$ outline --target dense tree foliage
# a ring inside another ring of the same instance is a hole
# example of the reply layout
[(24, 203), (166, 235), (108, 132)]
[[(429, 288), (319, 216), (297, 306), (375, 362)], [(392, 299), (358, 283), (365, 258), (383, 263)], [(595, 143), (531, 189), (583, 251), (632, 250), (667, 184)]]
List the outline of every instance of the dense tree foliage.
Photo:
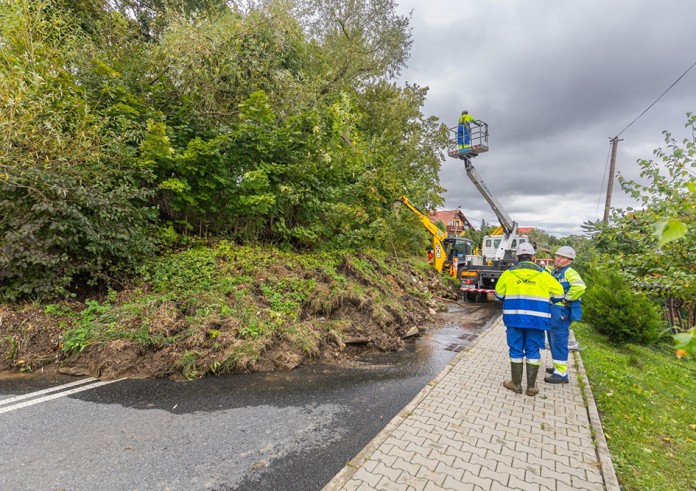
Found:
[(292, 0), (232, 2), (215, 0), (8, 0), (0, 3), (0, 120), (4, 143), (0, 151), (0, 295), (8, 300), (37, 294), (64, 295), (79, 281), (112, 280), (146, 255), (189, 237), (225, 236), (239, 242), (260, 241), (298, 248), (326, 248), (368, 245), (392, 249), (413, 247), (413, 241), (393, 224), (392, 201), (403, 193), (426, 210), (442, 203), (438, 175), (447, 128), (421, 113), (427, 90), (414, 85), (398, 86), (392, 79), (406, 63), (411, 41), (408, 17), (397, 15), (393, 0)]
[(94, 109), (86, 96), (86, 88), (75, 74), (79, 69), (80, 50), (90, 41), (75, 24), (74, 19), (56, 9), (57, 4), (38, 2), (7, 2), (2, 4), (2, 43), (0, 47), (0, 91), (3, 108), (0, 116), (3, 138), (0, 156), (0, 277), (4, 295), (11, 298), (33, 293), (64, 293), (75, 277), (97, 278), (110, 267), (127, 265), (141, 254), (153, 250), (152, 224), (155, 215), (149, 201), (153, 195), (149, 170), (137, 164), (135, 150), (129, 147), (128, 134), (120, 131), (118, 117), (109, 118)]

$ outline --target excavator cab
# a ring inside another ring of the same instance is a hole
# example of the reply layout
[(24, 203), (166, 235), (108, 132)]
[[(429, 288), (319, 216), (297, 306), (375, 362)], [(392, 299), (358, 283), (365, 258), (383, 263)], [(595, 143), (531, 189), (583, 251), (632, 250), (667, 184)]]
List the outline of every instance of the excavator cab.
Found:
[(473, 248), (474, 248), (472, 239), (457, 237), (447, 237), (443, 242), (447, 257), (450, 261), (455, 257), (463, 261), (466, 256), (472, 254)]
[(459, 266), (464, 265), (467, 256), (472, 254), (474, 247), (473, 241), (471, 239), (458, 237), (449, 237), (442, 241), (445, 250), (446, 258), (443, 269), (449, 269), (451, 275), (457, 278)]
[(482, 121), (476, 121), (469, 124), (470, 138), (469, 146), (459, 149), (458, 138), (458, 126), (449, 129), (451, 136), (448, 142), (448, 155), (453, 158), (468, 159), (475, 157), (480, 154), (488, 151), (488, 124)]

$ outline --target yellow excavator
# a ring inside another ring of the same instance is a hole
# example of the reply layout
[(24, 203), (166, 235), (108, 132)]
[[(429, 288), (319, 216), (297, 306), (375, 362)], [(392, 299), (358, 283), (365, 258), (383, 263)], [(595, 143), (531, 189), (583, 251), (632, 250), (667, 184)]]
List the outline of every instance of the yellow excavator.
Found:
[(395, 200), (395, 204), (402, 204), (417, 216), (422, 224), (432, 236), (433, 249), (433, 265), (436, 270), (440, 272), (444, 271), (456, 278), (458, 277), (457, 268), (459, 263), (464, 263), (464, 259), (468, 255), (472, 254), (473, 246), (473, 242), (471, 239), (458, 237), (448, 237), (446, 232), (440, 229), (430, 221), (429, 217), (410, 202), (406, 196), (402, 196)]

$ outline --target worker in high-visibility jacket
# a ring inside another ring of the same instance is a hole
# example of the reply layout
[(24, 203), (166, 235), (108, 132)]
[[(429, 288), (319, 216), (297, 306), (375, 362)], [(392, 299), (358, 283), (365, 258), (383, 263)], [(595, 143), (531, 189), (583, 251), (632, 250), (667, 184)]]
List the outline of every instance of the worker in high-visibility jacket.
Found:
[(534, 262), (535, 250), (531, 244), (524, 242), (517, 247), (516, 252), (518, 263), (502, 273), (496, 284), (495, 293), (496, 298), (503, 301), (503, 322), (506, 327), (511, 369), (511, 380), (502, 382), (504, 387), (519, 394), (523, 393), (521, 384), (526, 357), (527, 387), (526, 395), (535, 396), (539, 391), (536, 385), (536, 379), (541, 361), (540, 350), (545, 344), (545, 332), (550, 328), (551, 312), (551, 303), (563, 300), (563, 287), (548, 271)]
[(557, 250), (554, 261), (554, 266), (550, 273), (562, 284), (564, 291), (564, 297), (562, 301), (557, 303), (552, 306), (551, 328), (549, 332), (549, 345), (552, 357), (553, 368), (546, 368), (549, 375), (544, 378), (545, 382), (556, 384), (569, 382), (568, 373), (568, 345), (570, 329), (572, 322), (581, 320), (581, 304), (580, 300), (586, 289), (586, 286), (579, 274), (571, 266), (576, 256), (575, 250), (568, 246), (562, 246)]
[(471, 123), (475, 123), (477, 120), (472, 116), (468, 112), (468, 110), (463, 110), (460, 117), (458, 121), (457, 137), (458, 149), (460, 152), (467, 149), (471, 147)]

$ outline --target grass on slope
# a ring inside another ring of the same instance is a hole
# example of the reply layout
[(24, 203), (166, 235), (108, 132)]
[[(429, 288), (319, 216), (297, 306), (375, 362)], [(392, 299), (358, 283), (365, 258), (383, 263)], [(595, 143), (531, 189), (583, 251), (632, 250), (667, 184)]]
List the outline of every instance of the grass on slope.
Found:
[(222, 241), (158, 257), (141, 267), (140, 274), (119, 292), (111, 291), (106, 296), (79, 302), (62, 302), (54, 304), (27, 303), (0, 306), (0, 370), (34, 371), (51, 367), (74, 375), (172, 377), (195, 378), (210, 374), (269, 369), (290, 369), (300, 364), (324, 360), (339, 361), (361, 346), (350, 344), (356, 339), (371, 349), (394, 350), (403, 346), (402, 336), (412, 326), (422, 323), (428, 316), (428, 306), (434, 306), (431, 289), (449, 288), (440, 282), (447, 280), (419, 257), (400, 257), (380, 251), (338, 251), (330, 253), (289, 253), (276, 248), (244, 246)]
[(696, 359), (676, 359), (674, 351), (666, 347), (646, 347), (634, 345), (615, 345), (585, 324), (574, 324), (574, 332), (582, 347), (582, 357), (599, 410), (603, 427), (620, 484), (623, 490), (696, 490)]

